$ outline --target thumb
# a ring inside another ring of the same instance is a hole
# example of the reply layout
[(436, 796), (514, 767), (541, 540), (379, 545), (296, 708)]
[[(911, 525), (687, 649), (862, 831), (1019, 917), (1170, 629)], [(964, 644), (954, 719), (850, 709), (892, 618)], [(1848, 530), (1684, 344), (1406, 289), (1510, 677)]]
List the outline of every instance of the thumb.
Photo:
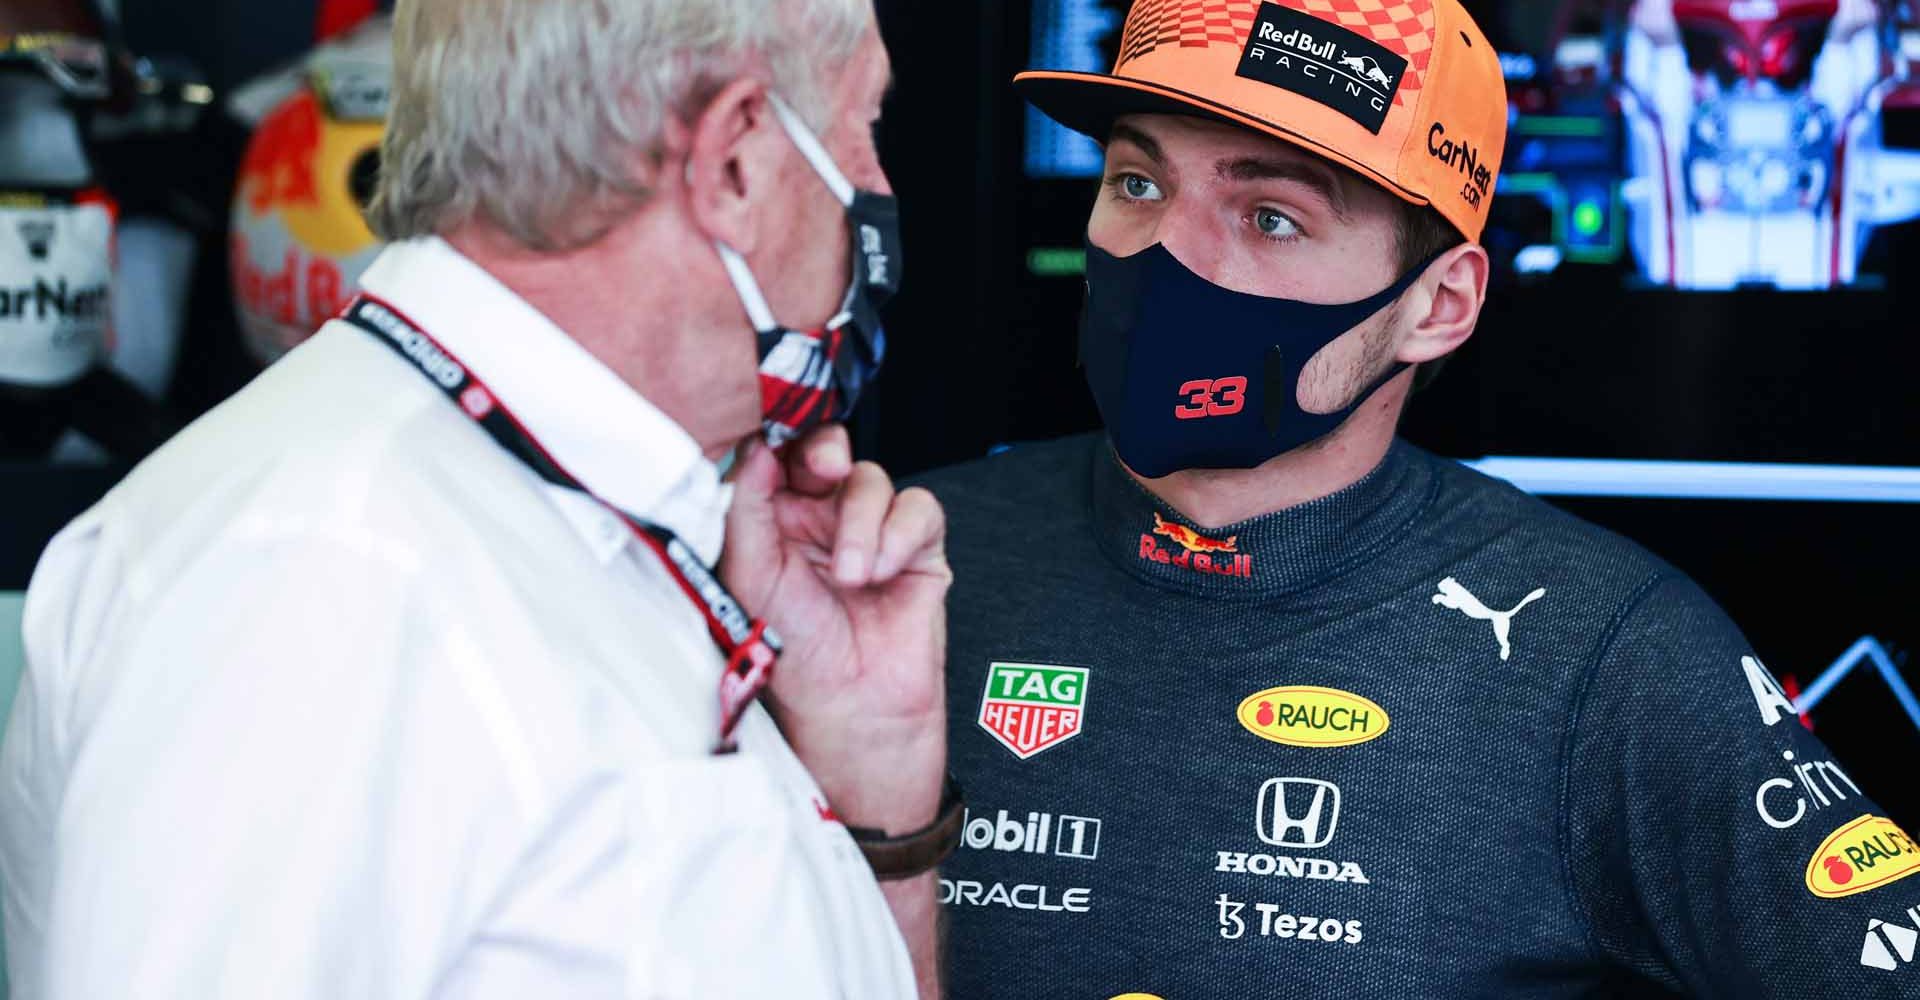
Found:
[(778, 456), (760, 437), (754, 436), (741, 446), (728, 477), (735, 489), (734, 502), (736, 506), (744, 503), (750, 508), (765, 506), (784, 485), (782, 464)]
[(726, 540), (718, 567), (723, 581), (749, 607), (757, 607), (764, 603), (766, 589), (771, 586), (770, 571), (778, 568), (779, 537), (773, 498), (783, 486), (783, 470), (778, 457), (757, 437), (742, 446), (728, 478), (734, 489), (727, 517)]

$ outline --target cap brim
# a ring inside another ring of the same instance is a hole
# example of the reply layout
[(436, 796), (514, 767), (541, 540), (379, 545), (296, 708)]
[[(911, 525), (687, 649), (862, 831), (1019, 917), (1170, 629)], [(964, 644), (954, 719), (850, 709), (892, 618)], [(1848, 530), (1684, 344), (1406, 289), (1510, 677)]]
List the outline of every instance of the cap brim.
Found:
[(1428, 206), (1430, 200), (1409, 191), (1391, 179), (1328, 146), (1287, 129), (1185, 91), (1142, 80), (1105, 74), (1061, 71), (1027, 71), (1013, 78), (1017, 93), (1059, 124), (1105, 144), (1114, 120), (1128, 114), (1176, 114), (1208, 119), (1261, 132), (1352, 170), (1409, 203)]

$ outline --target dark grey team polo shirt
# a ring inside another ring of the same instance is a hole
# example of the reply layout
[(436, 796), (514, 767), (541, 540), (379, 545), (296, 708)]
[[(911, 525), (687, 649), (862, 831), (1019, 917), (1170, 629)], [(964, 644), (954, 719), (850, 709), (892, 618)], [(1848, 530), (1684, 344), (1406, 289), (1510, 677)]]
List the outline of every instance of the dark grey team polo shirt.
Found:
[(944, 869), (940, 893), (950, 921), (951, 995), (960, 998), (1462, 997), (1705, 996), (1743, 998), (1920, 998), (1920, 854), (1799, 722), (1739, 632), (1697, 586), (1641, 549), (1450, 461), (1398, 444), (1376, 472), (1342, 494), (1218, 531), (1202, 531), (1127, 478), (1100, 437), (1030, 446), (929, 477), (950, 516), (952, 766), (969, 793), (964, 845)]

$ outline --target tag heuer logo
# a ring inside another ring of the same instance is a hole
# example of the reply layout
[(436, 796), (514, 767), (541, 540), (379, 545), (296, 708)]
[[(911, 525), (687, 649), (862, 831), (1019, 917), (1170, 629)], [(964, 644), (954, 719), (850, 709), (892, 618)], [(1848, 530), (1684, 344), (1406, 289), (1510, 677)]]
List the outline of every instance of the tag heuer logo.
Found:
[(1083, 728), (1089, 669), (1069, 666), (997, 662), (990, 664), (978, 722), (992, 736), (1020, 759), (1027, 759), (1078, 734)]

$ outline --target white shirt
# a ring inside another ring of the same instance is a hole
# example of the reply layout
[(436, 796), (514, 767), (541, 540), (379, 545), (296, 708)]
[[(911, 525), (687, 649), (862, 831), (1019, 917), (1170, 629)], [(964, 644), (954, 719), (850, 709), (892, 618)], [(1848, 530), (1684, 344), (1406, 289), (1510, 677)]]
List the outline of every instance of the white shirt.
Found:
[[(904, 997), (915, 994), (907, 948), (861, 855), (765, 712), (756, 705), (741, 723), (739, 754), (714, 758), (721, 662), (699, 612), (617, 518), (587, 497), (545, 485), (387, 346), (337, 320), (151, 459), (55, 540), (35, 573), (24, 618), (28, 667), (0, 756), (0, 869), (9, 964), (17, 998)], [(691, 438), (518, 297), (438, 239), (392, 246), (362, 279), (465, 362), (568, 470), (610, 503), (675, 531), (709, 563), (718, 555), (729, 492)]]

